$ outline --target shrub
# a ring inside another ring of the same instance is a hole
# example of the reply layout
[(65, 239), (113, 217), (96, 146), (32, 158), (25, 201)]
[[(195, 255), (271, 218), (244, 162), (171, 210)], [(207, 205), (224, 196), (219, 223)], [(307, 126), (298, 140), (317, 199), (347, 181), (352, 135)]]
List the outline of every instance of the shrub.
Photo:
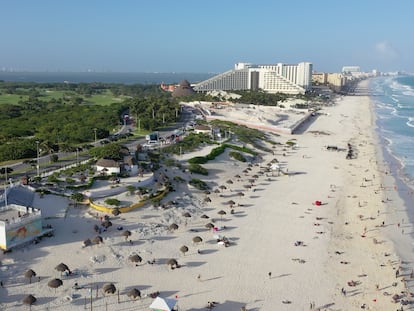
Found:
[(209, 189), (208, 185), (203, 181), (199, 179), (194, 178), (189, 181), (189, 184), (196, 188), (197, 189), (201, 190), (205, 190)]
[(193, 173), (204, 175), (208, 175), (208, 170), (200, 165), (198, 164), (190, 164), (189, 169), (190, 172)]
[(188, 160), (188, 163), (193, 164), (204, 164), (208, 162), (208, 159), (206, 157), (200, 156), (196, 156), (198, 157), (194, 157)]
[(119, 206), (121, 202), (118, 200), (114, 198), (109, 198), (104, 201), (104, 202), (109, 205), (118, 206)]
[(246, 159), (241, 153), (232, 151), (233, 152), (229, 152), (229, 156), (237, 160), (242, 162), (246, 162)]

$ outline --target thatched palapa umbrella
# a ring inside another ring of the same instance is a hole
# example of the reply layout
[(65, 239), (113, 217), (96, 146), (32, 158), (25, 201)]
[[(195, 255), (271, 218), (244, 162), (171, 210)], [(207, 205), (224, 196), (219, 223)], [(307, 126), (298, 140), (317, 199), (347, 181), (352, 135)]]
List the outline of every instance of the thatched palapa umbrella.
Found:
[(142, 258), (137, 254), (136, 254), (129, 256), (129, 260), (132, 262), (138, 263), (142, 262)]
[(169, 226), (169, 230), (176, 230), (180, 227), (175, 223), (174, 223)]
[(138, 298), (136, 297), (141, 298), (141, 293), (138, 289), (134, 288), (132, 289), (129, 291), (128, 290), (127, 296), (131, 298), (132, 297), (134, 299)]
[(231, 184), (233, 184), (233, 181), (230, 179), (226, 181), (226, 183)]
[(204, 202), (211, 202), (211, 198), (209, 197), (205, 197), (204, 200)]
[(121, 214), (121, 212), (119, 208), (115, 208), (111, 211), (112, 215), (117, 216), (120, 214)]
[(204, 226), (208, 229), (213, 229), (215, 227), (214, 224), (210, 223), (208, 223)]
[(91, 245), (92, 245), (92, 241), (89, 239), (87, 239), (83, 241), (83, 247), (87, 247)]
[(31, 309), (31, 305), (35, 303), (37, 300), (34, 296), (30, 294), (23, 298), (22, 302), (25, 304), (30, 306), (30, 311)]
[(224, 190), (228, 189), (227, 188), (225, 185), (221, 185), (220, 184), (219, 189)]
[(236, 176), (235, 174), (235, 178), (241, 178), (241, 177), (238, 173)]
[(94, 237), (92, 240), (92, 241), (94, 244), (98, 244), (103, 243), (103, 239), (102, 237), (98, 235), (99, 236)]
[(226, 202), (226, 204), (232, 206), (236, 204), (237, 203), (232, 200), (230, 200)]
[(102, 225), (103, 227), (107, 229), (112, 226), (112, 222), (108, 220), (107, 220), (103, 222)]
[(187, 212), (183, 213), (183, 216), (187, 218), (190, 218), (191, 216), (191, 214)]
[(126, 238), (124, 239), (127, 240), (129, 236), (130, 237), (131, 236), (131, 232), (128, 230), (126, 230), (122, 232), (122, 236)]
[(61, 263), (55, 267), (56, 270), (62, 273), (63, 272), (67, 271), (70, 272), (70, 271), (69, 267), (65, 264), (63, 263)]
[(169, 267), (173, 269), (175, 268), (178, 268), (178, 264), (177, 260), (173, 259), (169, 259), (167, 262), (167, 265), (171, 266)]
[(215, 193), (220, 193), (220, 190), (219, 189), (215, 189), (214, 192)]
[(108, 283), (104, 284), (102, 289), (103, 289), (104, 294), (114, 294), (116, 292), (116, 288), (114, 284), (112, 283)]
[(205, 214), (201, 215), (203, 216), (199, 216), (204, 219), (209, 219), (209, 216)]
[(217, 213), (221, 216), (222, 219), (223, 215), (224, 215), (228, 214), (223, 210), (221, 210)]
[(192, 239), (193, 243), (199, 243), (203, 241), (203, 240), (200, 236), (196, 236)]
[(28, 278), (30, 283), (31, 283), (31, 278), (36, 276), (36, 272), (31, 269), (27, 270), (24, 274), (25, 278)]
[(55, 289), (55, 293), (56, 292), (56, 288), (57, 288), (63, 285), (63, 281), (60, 279), (54, 278), (56, 279), (53, 279), (48, 282), (48, 286)]
[(188, 249), (189, 250), (187, 246), (183, 245), (184, 246), (180, 247), (180, 252), (184, 253), (183, 254), (184, 256), (187, 251), (188, 253)]
[(243, 192), (238, 192), (237, 195), (241, 197), (245, 195)]
[(205, 189), (204, 194), (208, 195), (212, 193), (208, 190), (206, 190)]

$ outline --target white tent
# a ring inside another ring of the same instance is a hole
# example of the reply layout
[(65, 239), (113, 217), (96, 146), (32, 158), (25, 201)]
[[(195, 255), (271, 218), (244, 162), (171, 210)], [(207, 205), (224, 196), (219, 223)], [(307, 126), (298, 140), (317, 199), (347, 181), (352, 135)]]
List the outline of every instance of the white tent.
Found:
[(156, 297), (149, 307), (150, 309), (162, 311), (172, 311), (177, 302), (175, 299), (164, 298), (160, 297)]

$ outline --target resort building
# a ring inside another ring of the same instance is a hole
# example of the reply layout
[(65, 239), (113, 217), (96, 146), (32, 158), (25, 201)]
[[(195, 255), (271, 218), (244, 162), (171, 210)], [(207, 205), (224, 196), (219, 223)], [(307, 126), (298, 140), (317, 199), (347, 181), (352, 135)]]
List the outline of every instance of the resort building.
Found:
[(237, 63), (233, 69), (196, 84), (194, 90), (200, 92), (217, 91), (221, 90), (225, 91), (240, 90), (261, 90), (270, 93), (303, 94), (311, 89), (312, 83), (312, 64), (307, 62), (303, 62), (293, 65), (278, 63), (279, 64), (258, 65), (254, 65), (250, 63)]

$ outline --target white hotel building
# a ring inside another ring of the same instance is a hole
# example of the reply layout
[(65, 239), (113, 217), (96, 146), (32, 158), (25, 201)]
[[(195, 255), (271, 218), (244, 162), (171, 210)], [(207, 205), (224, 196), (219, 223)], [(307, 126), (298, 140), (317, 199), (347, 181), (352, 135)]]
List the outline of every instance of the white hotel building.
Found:
[(248, 63), (236, 63), (234, 69), (223, 73), (201, 82), (194, 86), (194, 91), (203, 92), (217, 90), (231, 91), (232, 90), (261, 90), (270, 93), (302, 94), (311, 89), (312, 73), (312, 64), (307, 62), (302, 62), (296, 65), (281, 64), (255, 65)]

